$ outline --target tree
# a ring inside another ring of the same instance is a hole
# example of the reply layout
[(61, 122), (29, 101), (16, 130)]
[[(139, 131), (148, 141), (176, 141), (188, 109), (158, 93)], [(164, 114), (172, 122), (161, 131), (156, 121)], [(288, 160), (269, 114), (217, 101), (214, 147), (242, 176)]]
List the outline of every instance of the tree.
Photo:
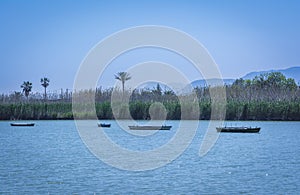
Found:
[(28, 100), (29, 93), (31, 92), (32, 88), (32, 83), (28, 81), (26, 82), (24, 81), (22, 85), (21, 84), (21, 88), (24, 89), (22, 91), (24, 92), (27, 99)]
[(297, 85), (294, 79), (293, 78), (290, 78), (286, 79), (286, 87), (290, 90), (294, 90), (294, 92), (297, 88)]
[(44, 77), (45, 78), (41, 78), (40, 83), (41, 81), (41, 84), (44, 88), (44, 98), (46, 101), (47, 97), (47, 94), (46, 89), (49, 85), (50, 80), (48, 78)]
[(159, 83), (157, 83), (156, 88), (152, 90), (152, 93), (156, 96), (161, 96), (162, 95), (162, 91), (161, 87)]
[(125, 72), (118, 72), (116, 76), (115, 74), (115, 79), (120, 80), (122, 83), (122, 91), (124, 95), (125, 88), (124, 86), (126, 81), (131, 79), (131, 75), (130, 77), (129, 73)]
[(283, 85), (285, 84), (286, 78), (281, 72), (272, 72), (268, 74), (267, 73), (267, 77), (266, 82), (268, 86), (275, 87), (279, 89), (279, 88), (284, 87)]

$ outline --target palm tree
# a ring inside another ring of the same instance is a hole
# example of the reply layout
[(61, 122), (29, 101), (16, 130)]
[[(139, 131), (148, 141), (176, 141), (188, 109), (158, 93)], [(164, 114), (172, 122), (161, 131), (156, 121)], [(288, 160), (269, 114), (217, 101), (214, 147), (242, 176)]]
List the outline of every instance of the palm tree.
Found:
[(21, 84), (21, 88), (24, 89), (22, 91), (24, 92), (27, 99), (28, 100), (29, 93), (31, 92), (32, 88), (32, 83), (28, 81), (26, 82), (24, 81), (22, 85)]
[(45, 88), (44, 93), (44, 98), (46, 101), (47, 97), (47, 94), (46, 89), (49, 85), (50, 80), (48, 78), (44, 77), (45, 78), (41, 78), (40, 83), (41, 81), (41, 85)]
[(125, 72), (118, 72), (116, 76), (115, 74), (115, 79), (120, 80), (122, 83), (122, 90), (124, 95), (124, 89), (125, 91), (124, 86), (126, 81), (131, 79), (131, 75), (130, 77), (129, 73)]

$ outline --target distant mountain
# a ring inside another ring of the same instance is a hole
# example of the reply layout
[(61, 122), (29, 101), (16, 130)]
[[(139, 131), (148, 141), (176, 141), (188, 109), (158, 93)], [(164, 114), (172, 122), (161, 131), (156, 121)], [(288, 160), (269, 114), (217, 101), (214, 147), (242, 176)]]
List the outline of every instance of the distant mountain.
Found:
[[(254, 77), (259, 75), (262, 74), (274, 72), (280, 72), (288, 78), (293, 78), (298, 85), (300, 84), (300, 67), (293, 67), (285, 69), (273, 70), (263, 71), (251, 72), (242, 77), (244, 79), (253, 79)], [(196, 80), (191, 83), (193, 87), (202, 87), (207, 86), (207, 84), (206, 80), (202, 79), (198, 80)], [(231, 85), (237, 78), (235, 79), (224, 79), (223, 81), (225, 85)], [(209, 82), (214, 83), (214, 81), (217, 81), (217, 79), (210, 79)]]
[[(218, 79), (208, 79), (207, 81), (203, 79), (199, 79), (201, 80), (196, 80), (191, 83), (192, 87), (203, 87), (208, 85), (208, 83), (213, 83), (211, 84), (209, 85), (214, 85), (215, 82), (217, 84), (218, 83)], [(230, 85), (236, 80), (234, 79), (223, 79), (224, 84), (226, 85)]]
[[(267, 73), (276, 72), (280, 72), (286, 76), (287, 78), (291, 78), (295, 79), (296, 82), (299, 86), (300, 82), (300, 66), (298, 67), (293, 67), (285, 69), (263, 71), (251, 72), (242, 77), (244, 79), (252, 79), (256, 76)], [(220, 80), (218, 79), (208, 79), (207, 81), (203, 79), (199, 79), (192, 82), (191, 85), (193, 88), (198, 87), (203, 87), (209, 85), (213, 86), (218, 84)], [(152, 90), (156, 89), (157, 83), (158, 82), (148, 82), (141, 85), (137, 88), (140, 89), (145, 89)], [(223, 81), (225, 85), (231, 85), (237, 78), (235, 79), (224, 79)], [(185, 89), (184, 86), (181, 86), (178, 84), (173, 83), (172, 87), (173, 86), (178, 86), (179, 89), (184, 89), (183, 91), (187, 90), (188, 91), (191, 89), (187, 87)], [(170, 90), (171, 86), (167, 86), (161, 83), (160, 82), (160, 87), (164, 90)], [(176, 91), (175, 87), (172, 89)]]
[(262, 74), (274, 72), (280, 72), (288, 78), (292, 78), (296, 81), (297, 85), (300, 81), (300, 67), (291, 67), (291, 68), (275, 70), (261, 71), (256, 72), (252, 72), (247, 74), (243, 77), (241, 78), (246, 79), (253, 79), (254, 77), (259, 75)]

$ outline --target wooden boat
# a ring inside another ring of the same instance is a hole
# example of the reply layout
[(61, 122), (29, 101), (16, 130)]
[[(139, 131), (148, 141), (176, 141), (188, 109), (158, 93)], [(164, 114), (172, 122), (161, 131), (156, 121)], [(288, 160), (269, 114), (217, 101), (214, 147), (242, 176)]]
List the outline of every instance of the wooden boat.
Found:
[(130, 130), (170, 130), (172, 126), (163, 125), (161, 126), (145, 125), (137, 125), (133, 126), (128, 126)]
[(259, 127), (247, 127), (241, 126), (243, 127), (218, 127), (216, 128), (218, 132), (236, 133), (257, 133), (259, 132), (261, 128)]
[(109, 128), (111, 127), (111, 124), (107, 123), (98, 123), (98, 127), (102, 127)]
[(11, 126), (33, 126), (36, 124), (34, 123), (10, 123)]

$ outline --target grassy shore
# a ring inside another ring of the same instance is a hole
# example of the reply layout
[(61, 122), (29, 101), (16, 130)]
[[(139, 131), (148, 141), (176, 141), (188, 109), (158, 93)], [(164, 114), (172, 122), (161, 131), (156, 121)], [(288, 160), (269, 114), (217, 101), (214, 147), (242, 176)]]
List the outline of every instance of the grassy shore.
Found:
[[(228, 101), (226, 107), (226, 120), (285, 120), (300, 121), (300, 101), (296, 102), (276, 101), (258, 101), (246, 102)], [(0, 104), (0, 120), (69, 120), (73, 119), (72, 105), (69, 101), (68, 103), (28, 103), (6, 104)], [(130, 102), (129, 107), (130, 115), (137, 120), (143, 120), (150, 119), (149, 110), (151, 103), (149, 102), (138, 102)], [(164, 102), (163, 104), (166, 110), (168, 120), (178, 120), (182, 119), (181, 114), (181, 107), (179, 102), (173, 101), (175, 102)], [(115, 119), (111, 107), (110, 102), (104, 102), (102, 103), (96, 103), (95, 107), (97, 116), (100, 119)], [(209, 120), (211, 113), (211, 105), (209, 101), (205, 101), (203, 102), (199, 102), (200, 113), (199, 120)], [(80, 113), (76, 113), (76, 118), (85, 119), (89, 119), (94, 118), (93, 113), (84, 111)], [(192, 106), (191, 108), (190, 114), (193, 115)], [(123, 118), (125, 119), (129, 116), (125, 116)]]
[[(192, 119), (209, 120), (211, 117), (211, 96), (210, 91), (221, 91), (226, 93), (226, 120), (287, 120), (300, 121), (300, 87), (295, 83), (294, 79), (287, 78), (282, 74), (278, 72), (266, 73), (249, 80), (237, 79), (232, 85), (220, 86), (209, 86), (195, 87), (192, 92), (177, 94), (170, 89), (162, 89), (158, 83), (154, 89), (141, 89), (120, 91), (116, 90), (113, 95), (113, 88), (103, 90), (101, 87), (94, 90), (85, 90), (59, 95), (43, 99), (41, 95), (34, 97), (25, 97), (19, 92), (7, 95), (0, 95), (0, 120), (31, 120), (50, 119), (54, 120), (61, 119), (95, 119), (95, 114), (91, 111), (87, 111), (86, 103), (95, 101), (96, 116), (100, 119), (112, 119), (117, 118), (128, 119), (131, 117), (137, 120), (141, 119), (145, 120), (150, 119), (164, 119), (164, 116), (159, 116), (165, 111), (167, 120)], [(75, 113), (72, 112), (72, 99), (76, 101), (81, 109)], [(111, 99), (120, 101), (117, 106), (117, 109), (111, 109), (116, 107)], [(154, 107), (152, 103), (157, 103), (160, 105), (152, 111), (152, 115), (149, 114)], [(186, 112), (182, 113), (180, 99)], [(121, 102), (127, 99), (129, 100), (129, 105)], [(198, 102), (200, 110), (199, 116), (196, 104)], [(222, 99), (225, 97), (218, 97)]]

